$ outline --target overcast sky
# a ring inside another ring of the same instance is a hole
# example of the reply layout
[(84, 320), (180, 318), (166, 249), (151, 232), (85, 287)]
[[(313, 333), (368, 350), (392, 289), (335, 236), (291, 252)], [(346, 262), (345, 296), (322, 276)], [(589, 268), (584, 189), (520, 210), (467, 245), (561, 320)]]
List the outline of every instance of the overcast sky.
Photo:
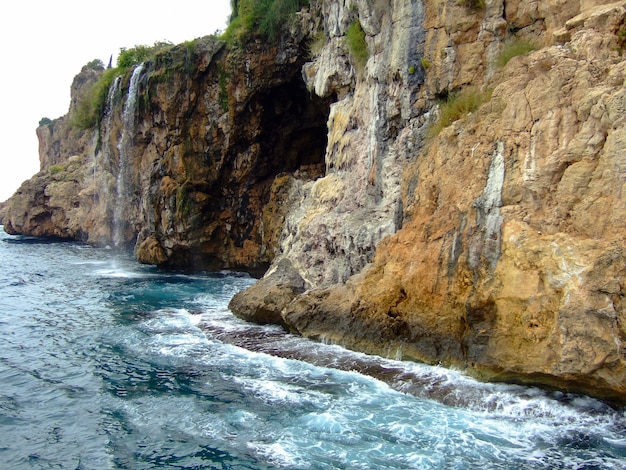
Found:
[(111, 55), (115, 58), (121, 47), (131, 47), (141, 44), (151, 45), (157, 41), (181, 42), (210, 34), (225, 28), (230, 11), (230, 0), (108, 0), (104, 2), (90, 2), (82, 0), (21, 0), (1, 2), (0, 11), (0, 43), (2, 47), (0, 78), (0, 88), (2, 96), (0, 112), (0, 201), (4, 201), (14, 193), (21, 183), (39, 170), (38, 143), (35, 131), (42, 116), (54, 119), (66, 114), (70, 100), (70, 86), (74, 77), (87, 62), (99, 58), (106, 65)]

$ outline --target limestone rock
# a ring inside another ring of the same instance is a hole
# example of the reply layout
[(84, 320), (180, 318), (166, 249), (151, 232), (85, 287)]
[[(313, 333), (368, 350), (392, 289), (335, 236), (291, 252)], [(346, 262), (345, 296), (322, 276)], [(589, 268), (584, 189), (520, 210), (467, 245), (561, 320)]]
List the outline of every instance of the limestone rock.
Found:
[[(625, 2), (578, 0), (459, 2), (455, 0), (320, 0), (312, 2), (277, 43), (267, 44), (253, 36), (243, 48), (230, 48), (210, 37), (199, 40), (192, 52), (180, 45), (115, 80), (97, 132), (72, 137), (65, 118), (40, 131), (43, 170), (9, 200), (4, 219), (6, 230), (133, 246), (138, 260), (167, 267), (190, 269), (243, 269), (264, 276), (255, 286), (235, 296), (230, 306), (236, 314), (251, 321), (280, 323), (294, 332), (368, 352), (458, 367), (485, 378), (554, 386), (623, 401), (626, 390), (624, 286), (626, 273), (624, 253), (626, 167)], [(443, 103), (471, 90), (486, 101), (454, 117), (436, 136), (431, 125), (443, 112)], [(369, 55), (365, 65), (356, 63), (345, 36), (349, 26), (359, 21)], [(498, 59), (506, 45), (529, 42), (538, 50), (511, 58), (504, 67)], [(310, 56), (307, 46), (313, 36), (320, 39), (320, 49)], [(86, 75), (76, 82), (75, 93), (92, 78)]]
[(236, 294), (228, 306), (240, 317), (246, 320), (261, 324), (283, 324), (282, 311), (297, 295), (303, 293), (305, 289), (305, 282), (287, 260), (283, 260), (272, 268), (263, 278), (247, 290), (245, 294)]
[[(352, 93), (336, 90), (343, 98), (332, 107), (326, 157), (327, 175), (304, 190), (302, 202), (288, 216), (281, 252), (300, 270), (309, 288), (282, 309), (283, 322), (293, 331), (363, 351), (463, 368), (483, 378), (549, 385), (621, 401), (626, 395), (624, 292), (624, 185), (623, 90), (625, 66), (621, 54), (625, 2), (515, 2), (487, 2), (486, 9), (463, 15), (457, 2), (427, 2), (424, 10), (395, 2), (376, 37), (368, 37), (368, 45), (388, 38), (385, 49), (376, 49), (367, 64), (364, 82), (357, 79)], [(423, 145), (426, 103), (435, 96), (444, 95), (471, 82), (493, 89), (491, 99)], [(400, 83), (393, 76), (382, 81), (380, 70), (389, 70), (391, 52), (403, 34), (393, 28), (421, 23), (426, 27), (414, 49), (423, 51), (422, 82), (415, 93), (407, 93), (411, 55), (397, 56)], [(376, 234), (366, 221), (385, 228), (384, 219), (376, 219), (375, 201), (394, 200), (393, 184), (402, 187), (397, 205), (403, 212), (388, 236), (365, 239), (352, 235), (353, 244), (338, 243), (346, 232)], [(510, 34), (548, 44), (536, 52), (512, 59), (502, 70), (496, 64), (497, 55)], [(385, 89), (385, 101), (397, 96), (396, 115), (367, 105)], [(375, 167), (376, 154), (402, 168), (400, 179)], [(359, 183), (371, 184), (373, 174), (384, 182), (378, 200), (372, 191), (359, 192)], [(315, 82), (315, 74), (305, 74), (316, 90), (327, 93), (337, 81)], [(397, 127), (393, 137), (375, 132), (374, 121)], [(569, 31), (565, 44), (548, 45), (562, 27)], [(322, 63), (316, 70), (323, 77), (339, 76)], [(369, 142), (386, 142), (372, 152)], [(399, 10), (404, 13), (402, 21), (391, 20)], [(344, 259), (354, 272), (340, 270)], [(335, 26), (334, 37), (341, 35), (341, 26)], [(364, 162), (356, 159), (361, 155), (372, 156)], [(358, 253), (371, 253), (359, 261)]]

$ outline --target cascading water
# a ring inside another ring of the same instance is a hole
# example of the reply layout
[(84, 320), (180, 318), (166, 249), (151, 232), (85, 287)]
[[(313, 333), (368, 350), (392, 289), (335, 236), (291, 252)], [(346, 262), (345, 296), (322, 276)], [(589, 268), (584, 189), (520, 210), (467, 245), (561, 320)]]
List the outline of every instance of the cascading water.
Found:
[(122, 133), (118, 145), (118, 167), (116, 197), (113, 219), (113, 243), (115, 247), (120, 247), (124, 245), (125, 241), (125, 230), (128, 219), (126, 210), (129, 201), (128, 160), (135, 128), (135, 118), (138, 90), (139, 80), (145, 64), (141, 63), (134, 70), (131, 77), (127, 99), (124, 106), (122, 114)]
[(94, 179), (94, 187), (97, 188), (95, 193), (103, 194), (108, 214), (112, 214), (115, 201), (113, 198), (111, 188), (106, 184), (107, 178), (101, 178), (99, 185), (97, 179), (97, 174), (104, 174), (112, 170), (107, 166), (112, 160), (112, 151), (111, 136), (113, 116), (116, 100), (120, 95), (121, 89), (121, 76), (117, 76), (114, 80), (109, 89), (105, 109), (105, 115), (104, 124), (101, 129), (102, 153), (102, 158), (96, 158), (94, 162), (94, 169), (93, 173)]

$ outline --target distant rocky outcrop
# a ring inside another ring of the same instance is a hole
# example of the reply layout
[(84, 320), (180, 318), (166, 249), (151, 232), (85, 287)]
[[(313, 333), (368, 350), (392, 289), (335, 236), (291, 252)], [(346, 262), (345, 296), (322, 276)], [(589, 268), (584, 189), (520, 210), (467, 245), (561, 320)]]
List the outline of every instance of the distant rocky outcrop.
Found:
[(72, 103), (68, 115), (39, 128), (41, 172), (21, 187), (11, 199), (5, 229), (10, 233), (52, 234), (97, 244), (134, 247), (137, 258), (142, 262), (180, 269), (237, 269), (262, 274), (271, 262), (286, 209), (280, 199), (293, 180), (308, 181), (323, 174), (329, 101), (310, 94), (301, 78), (306, 42), (302, 31), (277, 46), (254, 40), (244, 48), (225, 49), (223, 42), (210, 36), (188, 44), (173, 47), (114, 80), (97, 129), (78, 131), (71, 120), (80, 102), (79, 98), (98, 77), (86, 66), (72, 85)]
[[(265, 275), (258, 283), (233, 297), (231, 308), (238, 316), (261, 323), (278, 323), (295, 332), (372, 353), (458, 367), (490, 380), (506, 380), (552, 386), (622, 401), (626, 395), (626, 315), (624, 311), (626, 188), (625, 88), (626, 2), (579, 0), (520, 1), (400, 0), (312, 0), (275, 42), (252, 35), (239, 48), (210, 37), (169, 49), (114, 81), (97, 129), (81, 132), (70, 126), (74, 99), (67, 116), (39, 128), (41, 171), (9, 200), (4, 221), (8, 232), (61, 236), (95, 243), (133, 247), (140, 262), (182, 269), (236, 269)], [(98, 77), (92, 70), (83, 70), (74, 83), (73, 98)]]

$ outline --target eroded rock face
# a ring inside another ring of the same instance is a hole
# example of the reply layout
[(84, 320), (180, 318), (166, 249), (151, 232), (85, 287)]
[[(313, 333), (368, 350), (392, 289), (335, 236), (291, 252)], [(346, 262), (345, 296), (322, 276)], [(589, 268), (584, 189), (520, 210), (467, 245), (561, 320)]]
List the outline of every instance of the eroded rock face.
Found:
[(284, 322), (281, 313), (285, 307), (294, 300), (297, 296), (305, 291), (305, 282), (287, 259), (284, 259), (274, 265), (272, 269), (266, 273), (264, 277), (244, 292), (240, 292), (234, 296), (230, 303), (231, 308), (236, 311), (241, 318), (260, 324), (276, 324), (287, 326)]
[[(76, 100), (72, 101), (67, 115), (43, 124), (36, 130), (39, 141), (40, 172), (30, 180), (24, 182), (16, 192), (6, 203), (3, 213), (3, 222), (6, 232), (15, 234), (19, 233), (40, 236), (51, 236), (81, 240), (86, 240), (91, 229), (84, 221), (83, 213), (88, 212), (92, 201), (83, 190), (87, 179), (88, 165), (87, 149), (93, 146), (96, 136), (96, 132), (80, 130), (70, 125), (70, 117), (76, 108)], [(85, 66), (73, 81), (72, 92), (76, 97), (97, 80), (102, 71)], [(80, 208), (81, 202), (86, 205)]]
[(12, 234), (27, 234), (35, 236), (47, 236), (80, 240), (86, 239), (85, 227), (81, 224), (80, 209), (80, 202), (84, 195), (81, 190), (81, 183), (84, 178), (84, 159), (80, 156), (72, 156), (66, 161), (41, 172), (22, 184), (15, 194), (6, 204), (3, 221), (5, 232)]
[[(371, 5), (359, 2), (359, 15), (371, 46), (386, 38), (386, 47), (375, 47), (361, 79), (346, 73), (344, 56), (322, 51), (317, 63), (305, 67), (306, 76), (319, 94), (335, 91), (343, 98), (331, 107), (326, 176), (302, 191), (315, 202), (301, 203), (289, 216), (281, 252), (299, 268), (310, 289), (281, 309), (282, 319), (292, 331), (367, 352), (461, 367), (487, 379), (520, 381), (562, 387), (622, 401), (625, 394), (623, 289), (626, 263), (624, 257), (624, 150), (622, 105), (624, 65), (620, 35), (624, 28), (626, 3), (532, 2), (488, 2), (484, 10), (465, 13), (459, 3), (440, 1), (423, 5), (394, 2), (371, 28), (366, 25)], [(466, 84), (481, 85), (493, 91), (489, 101), (424, 144), (423, 122), (428, 118), (428, 102)], [(511, 60), (503, 69), (496, 64), (498, 53), (512, 35), (548, 44), (540, 50)], [(423, 54), (423, 81), (409, 92), (410, 55), (393, 55), (409, 38), (420, 38), (408, 49)], [(329, 1), (328, 30), (340, 35), (348, 13)], [(377, 210), (385, 199), (403, 215), (379, 220)], [(367, 227), (368, 241), (353, 235), (353, 245), (341, 243), (347, 232)], [(364, 97), (384, 96), (386, 114)], [(394, 129), (394, 138), (374, 130), (376, 121)], [(337, 276), (347, 257), (354, 272)], [(378, 238), (374, 227), (367, 222), (396, 234)], [(384, 172), (384, 163), (391, 161), (400, 173)], [(396, 88), (398, 99), (390, 105), (388, 90)], [(357, 258), (375, 252), (373, 262)], [(378, 73), (396, 69), (395, 77)], [(350, 246), (345, 256), (336, 246)], [(402, 187), (401, 195), (393, 191), (396, 183)], [(327, 48), (338, 49), (331, 37)]]
[(175, 88), (168, 82), (151, 87), (148, 71), (146, 96), (150, 96), (146, 113), (152, 120), (138, 121), (133, 151), (142, 170), (132, 174), (129, 191), (139, 193), (138, 204), (127, 208), (125, 220), (135, 220), (136, 226), (126, 229), (124, 239), (131, 242), (136, 235), (136, 256), (143, 262), (185, 269), (239, 269), (263, 273), (269, 265), (275, 247), (271, 246), (274, 218), (284, 217), (281, 212), (265, 209), (277, 205), (276, 179), (298, 171), (299, 177), (309, 179), (319, 176), (326, 142), (326, 122), (328, 114), (328, 100), (311, 98), (300, 78), (302, 38), (295, 37), (293, 43), (284, 44), (281, 49), (258, 43), (251, 44), (246, 50), (215, 51), (214, 64), (202, 72), (207, 78), (199, 82), (190, 77), (185, 87), (179, 85)]
[[(432, 39), (446, 31), (454, 44), (437, 68), (428, 70), (424, 88), (438, 94), (442, 85), (460, 84), (472, 75), (465, 69), (471, 66), (493, 91), (492, 98), (477, 111), (448, 127), (403, 167), (403, 226), (397, 233), (384, 239), (377, 247), (373, 264), (343, 285), (321, 286), (298, 297), (283, 310), (283, 319), (292, 330), (368, 352), (463, 367), (484, 378), (535, 383), (571, 389), (621, 401), (626, 397), (624, 283), (626, 272), (624, 233), (624, 142), (624, 62), (620, 51), (626, 4), (592, 5), (580, 14), (575, 1), (553, 14), (549, 8), (540, 27), (542, 37), (570, 38), (567, 43), (551, 45), (526, 56), (514, 58), (501, 70), (490, 65), (493, 38), (506, 30), (492, 28), (490, 45), (480, 44), (485, 28), (476, 33), (474, 22), (446, 24), (455, 17), (438, 16), (444, 30), (433, 31)], [(486, 22), (497, 24), (492, 17), (496, 2), (487, 2)], [(513, 14), (526, 18), (524, 1)], [(454, 55), (454, 66), (446, 70), (446, 59)], [(429, 38), (424, 50), (434, 47)], [(464, 44), (475, 52), (462, 52)], [(464, 43), (456, 45), (455, 33)]]

